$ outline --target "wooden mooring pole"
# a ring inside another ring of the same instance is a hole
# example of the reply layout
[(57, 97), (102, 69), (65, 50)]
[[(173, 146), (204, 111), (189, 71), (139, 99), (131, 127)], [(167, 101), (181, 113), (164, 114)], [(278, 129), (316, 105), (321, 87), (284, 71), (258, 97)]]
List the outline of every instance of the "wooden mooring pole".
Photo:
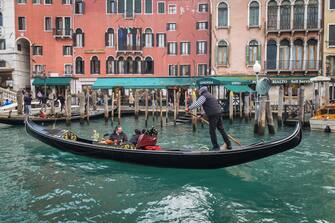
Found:
[(16, 95), (17, 105), (17, 111), (18, 115), (22, 115), (23, 113), (23, 95), (21, 90), (18, 90)]
[(249, 96), (250, 95), (245, 95), (244, 98), (244, 118), (247, 120), (251, 119), (250, 118), (250, 108), (249, 101), (250, 103)]
[[(192, 114), (193, 112), (192, 119), (192, 128), (194, 132), (196, 131), (197, 127), (197, 121), (196, 117), (197, 113), (197, 109), (193, 109)], [(195, 89), (192, 89), (192, 102), (195, 102), (196, 100), (196, 93)]]
[(284, 89), (282, 85), (279, 87), (279, 91), (278, 106), (278, 111), (277, 118), (278, 126), (282, 126), (283, 122), (283, 114), (284, 98)]
[(138, 119), (139, 113), (139, 102), (138, 91), (136, 88), (134, 93), (135, 95), (135, 109), (134, 107), (135, 111), (135, 119)]
[(268, 127), (269, 132), (270, 134), (274, 134), (275, 132), (274, 123), (273, 118), (271, 105), (270, 100), (270, 98), (268, 94), (266, 97), (266, 119)]
[(234, 113), (233, 109), (234, 111), (233, 106), (233, 94), (235, 94), (231, 91), (230, 90), (229, 97), (229, 118), (231, 123), (233, 120), (233, 116), (234, 114), (233, 111)]
[(111, 125), (113, 126), (114, 119), (115, 113), (114, 112), (115, 108), (114, 104), (115, 102), (114, 98), (115, 99), (114, 91), (112, 91), (111, 100), (112, 105), (111, 106), (111, 111), (112, 109), (111, 114)]
[(105, 123), (108, 123), (109, 115), (108, 100), (108, 96), (106, 92), (104, 95), (104, 115)]
[(66, 92), (66, 96), (65, 94), (66, 102), (66, 125), (70, 125), (71, 123), (71, 113), (72, 115), (71, 109), (72, 99), (71, 94), (67, 89)]
[(120, 126), (121, 122), (121, 114), (122, 110), (121, 105), (121, 89), (119, 89), (118, 92), (118, 123)]
[(79, 101), (80, 117), (80, 124), (84, 124), (85, 116), (85, 96), (83, 92), (80, 92), (78, 95)]
[(147, 128), (148, 122), (148, 91), (146, 88), (145, 93), (145, 125)]
[(260, 98), (259, 107), (259, 111), (258, 118), (257, 123), (258, 121), (258, 126), (257, 133), (260, 135), (264, 135), (265, 131), (266, 114), (266, 104), (265, 99), (262, 95)]
[(163, 126), (163, 104), (162, 106), (163, 98), (163, 93), (161, 89), (159, 90), (159, 94), (160, 104), (159, 102), (160, 106), (160, 124), (162, 128)]
[(299, 89), (299, 121), (302, 123), (304, 123), (304, 86), (301, 86)]
[(177, 98), (176, 89), (173, 90), (174, 98), (174, 104), (173, 102), (174, 108), (174, 125), (176, 125), (177, 113)]

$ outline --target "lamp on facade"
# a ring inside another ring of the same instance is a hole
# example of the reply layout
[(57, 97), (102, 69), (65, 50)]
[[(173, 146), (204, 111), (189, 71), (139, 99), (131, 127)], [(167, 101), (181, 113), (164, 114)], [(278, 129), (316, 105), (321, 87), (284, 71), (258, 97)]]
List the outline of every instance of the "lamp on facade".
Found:
[(256, 75), (256, 86), (258, 82), (258, 76), (261, 70), (261, 66), (258, 61), (259, 60), (256, 60), (254, 65), (253, 66), (253, 70)]

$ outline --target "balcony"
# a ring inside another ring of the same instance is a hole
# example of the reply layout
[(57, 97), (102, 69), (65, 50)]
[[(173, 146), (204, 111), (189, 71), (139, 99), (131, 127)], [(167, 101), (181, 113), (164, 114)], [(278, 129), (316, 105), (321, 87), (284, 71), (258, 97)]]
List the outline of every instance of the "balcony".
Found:
[(73, 30), (71, 29), (53, 29), (53, 36), (56, 38), (72, 38)]
[(280, 72), (284, 71), (289, 72), (301, 72), (318, 71), (321, 67), (321, 62), (318, 60), (279, 60), (277, 61), (265, 61), (264, 64), (264, 69), (270, 72)]
[(319, 25), (317, 24), (321, 24), (321, 20), (319, 23), (318, 20), (310, 20), (312, 21), (308, 21), (307, 24), (302, 23), (297, 21), (298, 22), (293, 22), (293, 27), (291, 27), (291, 22), (289, 23), (280, 23), (278, 28), (277, 21), (270, 21), (265, 22), (266, 32), (269, 33), (274, 33), (291, 32), (302, 31), (306, 32), (315, 31), (319, 31), (320, 29)]

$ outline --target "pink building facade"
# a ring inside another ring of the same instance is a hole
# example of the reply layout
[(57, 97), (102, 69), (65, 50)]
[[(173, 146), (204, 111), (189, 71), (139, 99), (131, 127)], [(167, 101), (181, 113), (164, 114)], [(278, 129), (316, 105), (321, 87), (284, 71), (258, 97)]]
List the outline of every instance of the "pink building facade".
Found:
[(17, 0), (15, 8), (16, 18), (16, 31), (17, 41), (29, 46), (29, 59), (32, 81), (35, 76), (62, 77), (72, 77), (71, 88), (74, 92), (80, 90), (85, 85), (92, 85), (98, 77), (139, 77), (190, 76), (207, 75), (210, 67), (210, 12), (208, 0), (195, 1), (132, 0), (103, 0), (99, 1), (69, 0), (56, 1), (52, 0)]

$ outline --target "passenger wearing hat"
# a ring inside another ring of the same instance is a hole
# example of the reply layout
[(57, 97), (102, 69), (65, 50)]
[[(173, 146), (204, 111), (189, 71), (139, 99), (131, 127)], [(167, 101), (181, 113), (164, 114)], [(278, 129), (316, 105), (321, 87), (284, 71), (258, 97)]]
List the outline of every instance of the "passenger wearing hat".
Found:
[(202, 86), (199, 90), (200, 97), (191, 105), (186, 110), (187, 112), (194, 109), (198, 108), (202, 106), (208, 119), (209, 123), (209, 131), (211, 139), (211, 141), (213, 145), (213, 150), (220, 150), (220, 147), (217, 141), (216, 131), (216, 127), (218, 129), (222, 136), (224, 141), (227, 145), (227, 149), (232, 149), (230, 140), (229, 139), (227, 134), (224, 129), (223, 124), (223, 122), (221, 116), (222, 112), (221, 107), (217, 100), (213, 95), (209, 93), (207, 88), (206, 86)]

